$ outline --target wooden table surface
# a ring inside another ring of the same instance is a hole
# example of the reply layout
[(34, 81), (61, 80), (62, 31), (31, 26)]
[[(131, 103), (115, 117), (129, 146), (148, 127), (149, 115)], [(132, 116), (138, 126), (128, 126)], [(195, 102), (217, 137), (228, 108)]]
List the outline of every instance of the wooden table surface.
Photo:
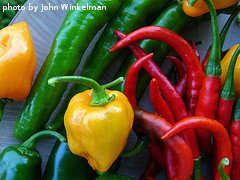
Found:
[[(29, 25), (32, 35), (37, 54), (37, 69), (35, 73), (35, 77), (39, 70), (47, 55), (50, 50), (51, 46), (54, 36), (59, 28), (66, 14), (66, 11), (58, 10), (60, 11), (50, 11), (40, 12), (40, 10), (34, 13), (33, 11), (25, 10), (18, 13), (12, 23), (15, 23), (21, 21), (26, 21)], [(3, 120), (0, 124), (0, 152), (7, 146), (19, 143), (15, 138), (13, 134), (14, 129), (14, 125), (20, 113), (21, 107), (22, 109), (23, 102), (15, 102), (11, 103), (8, 103), (5, 109)], [(203, 40), (203, 44), (198, 46), (202, 57), (202, 59), (207, 49), (211, 43), (211, 35), (210, 22), (200, 22), (193, 27), (187, 28), (183, 34), (186, 37), (195, 41)], [(120, 172), (131, 176), (138, 177), (143, 169), (148, 157), (147, 153), (143, 152), (139, 156), (127, 160), (123, 160)], [(50, 152), (55, 140), (50, 138), (48, 138), (40, 141), (38, 145), (38, 150), (39, 150), (43, 160), (42, 166), (45, 167)], [(224, 50), (228, 48), (237, 43), (240, 43), (240, 30), (236, 23), (233, 23), (227, 36), (225, 45), (224, 46)], [(59, 5), (65, 3), (72, 3), (76, 0), (31, 0), (26, 3), (27, 7), (28, 4), (41, 6), (41, 4), (46, 4), (50, 3), (53, 5)], [(141, 101), (141, 106), (144, 107), (151, 108), (148, 100), (145, 96)], [(221, 29), (228, 16), (226, 15), (222, 15), (219, 18), (220, 27)], [(114, 64), (108, 70), (105, 75), (103, 79), (110, 76), (113, 70)], [(133, 144), (135, 140), (135, 136), (131, 134), (128, 145), (129, 147)], [(85, 54), (85, 57), (91, 49), (91, 46)]]

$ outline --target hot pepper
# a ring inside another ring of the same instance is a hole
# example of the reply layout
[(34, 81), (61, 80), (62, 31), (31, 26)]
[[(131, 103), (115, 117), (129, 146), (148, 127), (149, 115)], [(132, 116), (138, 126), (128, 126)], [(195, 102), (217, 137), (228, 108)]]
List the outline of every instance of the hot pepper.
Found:
[(6, 98), (18, 101), (25, 99), (28, 95), (30, 91), (32, 83), (34, 73), (36, 66), (36, 55), (30, 31), (26, 22), (22, 22), (9, 26), (1, 30), (0, 31), (0, 82), (1, 86), (0, 93), (1, 103), (2, 107), (0, 108), (1, 114), (6, 103)]
[(231, 59), (228, 70), (226, 79), (224, 83), (224, 85), (222, 89), (220, 99), (219, 97), (218, 107), (216, 113), (216, 120), (220, 122), (225, 128), (228, 131), (232, 113), (232, 109), (235, 97), (234, 82), (234, 71), (236, 62), (239, 56), (239, 60), (240, 58), (239, 54), (240, 52), (240, 46), (238, 46)]
[(23, 141), (33, 134), (44, 128), (52, 113), (59, 103), (62, 98), (63, 93), (67, 90), (67, 84), (60, 84), (53, 88), (47, 84), (47, 80), (55, 76), (73, 75), (79, 65), (83, 55), (89, 44), (96, 34), (106, 23), (110, 18), (118, 9), (123, 1), (124, 0), (75, 0), (75, 6), (81, 5), (98, 6), (105, 6), (106, 10), (102, 11), (88, 10), (69, 10), (64, 21), (59, 30), (54, 38), (51, 49), (43, 65), (34, 82), (33, 87), (22, 109), (21, 114), (15, 126), (14, 131), (15, 137)]
[[(208, 12), (209, 12), (209, 10), (205, 3), (204, 4), (204, 0), (198, 0), (196, 3), (196, 0), (192, 0), (190, 3), (191, 0), (184, 0), (182, 5), (183, 7), (184, 12), (188, 15), (192, 17), (197, 17)], [(217, 9), (223, 9), (231, 6), (237, 3), (239, 1), (237, 0), (213, 0), (214, 7)]]
[[(154, 62), (151, 58), (148, 62), (142, 64), (144, 68), (151, 77), (156, 79), (158, 81), (159, 87), (159, 88), (165, 97), (172, 109), (173, 114), (175, 117), (177, 122), (183, 118), (188, 117), (188, 114), (184, 103), (182, 99), (175, 90), (175, 89), (172, 85), (164, 75), (159, 68)], [(135, 95), (136, 85), (136, 81), (137, 77), (132, 74), (131, 76), (127, 75), (126, 82), (126, 84), (129, 84), (129, 86), (125, 85), (124, 90), (125, 93), (128, 98), (131, 99), (131, 104), (137, 104), (135, 100), (137, 99), (132, 96), (137, 97)], [(191, 148), (192, 149), (194, 158), (198, 159), (200, 155), (194, 131), (189, 130), (191, 131), (184, 132), (184, 135)], [(137, 58), (141, 58), (147, 54), (136, 44), (132, 44), (134, 45), (130, 45), (130, 47), (134, 54)], [(123, 40), (129, 37), (120, 32), (116, 30), (114, 32), (117, 36), (121, 38), (125, 37)], [(144, 60), (142, 59), (138, 59), (139, 63)], [(128, 75), (129, 73), (131, 71), (128, 71)], [(129, 80), (131, 82), (127, 82)]]
[[(236, 50), (240, 45), (240, 44), (237, 44), (235, 45), (230, 49), (222, 60), (221, 63), (222, 70), (221, 81), (223, 85), (226, 78), (228, 66), (229, 66), (231, 58)], [(240, 94), (240, 77), (239, 79), (240, 71), (240, 57), (238, 57), (235, 67), (234, 74), (234, 86), (237, 98)]]
[(34, 180), (38, 179), (40, 180), (42, 175), (41, 172), (41, 164), (42, 160), (40, 155), (38, 151), (36, 149), (36, 145), (39, 139), (44, 136), (52, 136), (58, 138), (58, 139), (63, 142), (67, 140), (61, 135), (53, 131), (42, 131), (37, 133), (32, 136), (22, 144), (20, 145), (10, 146), (4, 149), (0, 155), (0, 179), (10, 180), (14, 179), (15, 180)]
[(72, 81), (76, 83), (80, 83), (89, 86), (94, 89), (85, 91), (76, 95), (71, 99), (64, 117), (64, 124), (65, 126), (70, 150), (75, 154), (86, 158), (93, 169), (103, 172), (107, 171), (114, 161), (115, 161), (122, 151), (126, 144), (128, 136), (132, 128), (133, 120), (133, 111), (129, 102), (125, 95), (120, 92), (107, 90), (95, 81), (86, 77), (76, 76), (64, 76), (62, 77), (57, 77), (49, 79), (49, 84), (53, 85), (57, 82), (68, 82)]
[[(212, 45), (210, 54), (208, 62), (205, 68), (205, 74), (199, 96), (195, 112), (195, 115), (199, 116), (203, 116), (209, 118), (214, 119), (218, 101), (220, 89), (221, 87), (221, 82), (220, 78), (221, 72), (220, 57), (221, 59), (220, 50), (220, 43), (218, 31), (218, 24), (217, 15), (212, 2), (211, 0), (204, 0), (210, 10), (212, 29)], [(209, 132), (202, 130), (198, 130), (196, 131), (199, 143), (200, 150), (206, 155), (210, 155), (212, 150), (211, 138), (211, 134)]]
[(220, 179), (220, 175), (218, 170), (218, 166), (223, 158), (228, 158), (230, 162), (228, 166), (225, 166), (225, 171), (228, 176), (229, 176), (231, 171), (232, 161), (231, 143), (227, 132), (223, 126), (220, 123), (213, 119), (205, 118), (201, 116), (195, 116), (187, 118), (186, 118), (177, 123), (163, 136), (162, 137), (163, 140), (167, 139), (187, 129), (194, 129), (192, 128), (200, 129), (204, 129), (209, 131), (213, 133), (215, 141), (215, 148), (213, 162), (213, 179), (218, 180)]
[[(183, 139), (178, 136), (176, 136), (165, 143), (169, 145), (176, 156), (177, 160), (176, 164), (178, 165), (177, 171), (176, 172), (174, 178), (179, 179), (185, 180), (189, 179), (192, 173), (193, 167), (193, 158), (191, 150), (187, 144)], [(171, 127), (171, 124), (167, 122), (164, 118), (160, 117), (155, 114), (146, 112), (142, 110), (141, 110), (136, 109), (134, 113), (135, 113), (135, 120), (134, 122), (136, 126), (140, 126), (145, 131), (151, 135), (157, 138), (158, 138), (168, 131)]]
[(232, 145), (233, 163), (233, 165), (231, 173), (231, 178), (232, 180), (236, 180), (240, 179), (240, 142), (240, 98), (239, 96), (235, 103), (233, 114), (233, 117), (231, 122), (229, 132), (230, 130), (230, 138)]

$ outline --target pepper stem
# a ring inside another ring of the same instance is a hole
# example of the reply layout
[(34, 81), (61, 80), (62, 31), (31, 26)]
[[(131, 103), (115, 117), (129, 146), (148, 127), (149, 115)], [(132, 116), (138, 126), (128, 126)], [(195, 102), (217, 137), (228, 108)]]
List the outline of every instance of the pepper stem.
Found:
[(233, 113), (233, 119), (232, 117), (233, 121), (240, 121), (240, 95), (235, 101), (235, 103)]
[(220, 163), (218, 169), (220, 173), (220, 175), (222, 179), (223, 180), (230, 180), (230, 179), (225, 172), (224, 169), (225, 166), (229, 165), (229, 159), (227, 158), (223, 158)]
[(207, 65), (205, 69), (205, 75), (210, 76), (216, 77), (220, 77), (221, 73), (221, 68), (220, 61), (221, 57), (220, 46), (219, 31), (217, 15), (215, 8), (212, 2), (212, 0), (204, 0), (209, 9), (211, 18), (212, 34), (212, 43), (211, 50), (209, 58)]
[(240, 27), (240, 12), (239, 11), (236, 21), (237, 23)]
[(231, 15), (228, 19), (221, 31), (220, 36), (219, 34), (220, 44), (220, 48), (222, 49), (227, 33), (228, 32), (231, 25), (233, 21), (239, 12), (240, 8), (240, 4), (239, 6), (237, 6), (233, 13)]
[(139, 154), (140, 153), (146, 148), (150, 141), (150, 138), (146, 135), (142, 135), (144, 136), (139, 136), (136, 143), (133, 148), (134, 149), (130, 149), (132, 150), (126, 152), (122, 152), (121, 157), (128, 158), (133, 157)]
[(234, 71), (236, 62), (240, 53), (240, 44), (234, 53), (232, 57), (229, 65), (227, 74), (226, 79), (224, 83), (224, 85), (221, 92), (221, 98), (225, 99), (226, 100), (230, 100), (235, 98), (234, 80)]
[(7, 99), (3, 98), (5, 99), (0, 99), (0, 122), (2, 119), (5, 106), (9, 100), (10, 99)]
[(24, 146), (30, 149), (35, 149), (36, 147), (36, 145), (40, 138), (47, 136), (50, 136), (55, 137), (62, 142), (66, 142), (66, 138), (60, 134), (54, 131), (48, 130), (44, 131), (41, 131), (33, 135), (22, 144)]
[(189, 0), (188, 3), (191, 7), (195, 5), (195, 3), (199, 0)]
[(200, 157), (196, 159), (194, 159), (194, 179), (197, 180), (201, 179), (201, 157)]
[(109, 103), (115, 99), (115, 95), (109, 96), (108, 95), (106, 91), (106, 86), (108, 87), (113, 86), (123, 81), (123, 78), (119, 78), (116, 80), (106, 85), (101, 86), (94, 80), (86, 77), (78, 76), (60, 76), (58, 77), (54, 77), (48, 80), (48, 84), (52, 85), (50, 86), (55, 86), (55, 83), (62, 82), (71, 82), (83, 84), (93, 89), (92, 94), (92, 100), (90, 104), (92, 106), (103, 106)]

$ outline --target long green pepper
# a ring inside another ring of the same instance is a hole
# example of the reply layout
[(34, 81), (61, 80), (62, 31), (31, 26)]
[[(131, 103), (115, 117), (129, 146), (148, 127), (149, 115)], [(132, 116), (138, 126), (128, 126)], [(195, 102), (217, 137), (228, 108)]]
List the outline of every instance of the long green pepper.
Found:
[[(120, 52), (110, 53), (108, 51), (111, 47), (118, 39), (112, 34), (115, 29), (128, 33), (150, 23), (150, 21), (156, 14), (158, 12), (164, 8), (170, 0), (127, 0), (120, 8), (114, 17), (111, 19), (94, 48), (90, 56), (86, 61), (82, 71), (80, 75), (83, 76), (98, 80), (105, 70), (110, 63), (117, 58)], [(63, 126), (63, 120), (64, 114), (67, 108), (67, 106), (71, 98), (76, 94), (85, 90), (86, 90), (86, 87), (79, 85), (75, 85), (70, 91), (65, 100), (61, 109), (54, 120), (51, 124), (47, 126), (47, 129), (57, 129)], [(122, 52), (123, 55), (126, 52)]]
[(15, 136), (20, 140), (25, 140), (33, 134), (44, 128), (45, 125), (61, 99), (63, 94), (67, 88), (67, 84), (63, 83), (57, 85), (53, 88), (46, 82), (51, 78), (57, 76), (73, 75), (78, 66), (83, 55), (91, 40), (110, 18), (110, 17), (114, 15), (124, 0), (78, 0), (75, 2), (82, 5), (97, 6), (106, 6), (106, 10), (101, 11), (91, 10), (70, 10), (67, 15), (62, 25), (56, 35), (50, 52), (41, 69), (34, 83), (32, 90), (25, 103), (20, 116), (15, 126)]

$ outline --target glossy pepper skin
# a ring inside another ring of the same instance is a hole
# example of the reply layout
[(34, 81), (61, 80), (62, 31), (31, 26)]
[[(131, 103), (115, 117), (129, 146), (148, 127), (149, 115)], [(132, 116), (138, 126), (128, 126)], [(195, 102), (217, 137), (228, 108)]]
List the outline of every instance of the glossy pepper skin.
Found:
[(71, 99), (64, 117), (64, 124), (67, 132), (67, 136), (70, 150), (75, 154), (86, 158), (91, 166), (95, 169), (99, 171), (104, 172), (108, 170), (111, 165), (121, 153), (126, 144), (128, 136), (131, 130), (133, 122), (133, 111), (131, 106), (126, 97), (121, 93), (117, 91), (107, 91), (110, 96), (115, 94), (115, 100), (104, 106), (96, 107), (90, 106), (90, 102), (92, 98), (92, 94), (91, 90), (87, 90), (83, 92), (76, 95)]
[[(230, 63), (231, 58), (236, 50), (240, 45), (240, 44), (237, 44), (230, 48), (230, 49), (224, 57), (221, 62), (222, 72), (221, 79), (222, 85), (223, 85), (226, 78), (228, 67)], [(235, 66), (234, 75), (234, 86), (236, 94), (236, 96), (237, 98), (240, 94), (240, 57), (239, 55)]]
[(240, 140), (240, 103), (240, 98), (239, 96), (235, 102), (235, 104), (233, 112), (233, 116), (230, 127), (230, 138), (232, 146), (233, 162), (233, 164), (231, 174), (231, 179), (234, 180), (238, 180), (240, 177)]
[(61, 99), (63, 94), (67, 88), (67, 84), (59, 84), (54, 88), (47, 84), (48, 79), (55, 76), (66, 75), (73, 75), (80, 63), (82, 57), (87, 47), (95, 35), (118, 9), (123, 1), (124, 0), (78, 0), (75, 2), (82, 5), (97, 6), (106, 6), (106, 10), (102, 11), (86, 10), (81, 11), (77, 10), (69, 11), (54, 39), (51, 50), (46, 59), (33, 85), (33, 87), (25, 103), (20, 116), (15, 126), (14, 132), (17, 139), (21, 140), (25, 140), (33, 134), (44, 128), (52, 113)]
[(128, 136), (132, 128), (133, 122), (133, 110), (126, 96), (122, 93), (118, 91), (110, 91), (110, 90), (105, 89), (123, 81), (121, 77), (116, 80), (111, 82), (108, 84), (100, 86), (97, 82), (90, 78), (79, 76), (61, 76), (49, 79), (48, 83), (54, 87), (56, 83), (63, 82), (73, 82), (83, 84), (92, 88), (91, 90), (87, 90), (81, 93), (76, 94), (71, 100), (65, 113), (64, 122), (68, 141), (68, 145), (71, 151), (75, 154), (86, 158), (93, 169), (102, 172), (106, 172), (118, 157), (126, 145)]
[(63, 142), (57, 141), (54, 146), (52, 150), (45, 169), (43, 177), (44, 180), (65, 180), (70, 178), (73, 179), (87, 180), (96, 178), (97, 176), (96, 172), (92, 169), (84, 158), (74, 155), (69, 149), (68, 144)]
[[(204, 0), (199, 0), (192, 6), (190, 6), (188, 2), (190, 0), (184, 0), (182, 5), (183, 7), (184, 12), (189, 16), (193, 17), (197, 17), (202, 15), (208, 12), (210, 12), (209, 11), (205, 3), (204, 4)], [(239, 1), (237, 0), (213, 0), (213, 3), (216, 9), (223, 9), (231, 6), (237, 3)]]
[[(152, 24), (153, 25), (164, 27), (173, 31), (177, 33), (180, 33), (188, 23), (190, 23), (193, 19), (188, 16), (184, 13), (180, 4), (178, 3), (172, 3), (174, 4), (170, 5), (162, 11), (160, 15), (154, 21)], [(157, 64), (161, 64), (162, 61), (166, 55), (169, 50), (169, 46), (165, 43), (151, 40), (145, 40), (139, 43), (140, 48), (141, 47), (148, 53), (154, 52), (155, 59), (154, 60)], [(138, 100), (141, 97), (147, 86), (150, 81), (150, 80), (149, 76), (145, 73), (141, 72), (137, 81), (142, 83), (138, 83), (137, 96)], [(128, 70), (132, 63), (136, 61), (136, 57), (132, 56), (127, 60), (129, 61), (124, 61), (117, 74), (115, 77), (126, 76)], [(117, 86), (118, 90), (122, 91), (124, 87), (124, 86), (120, 84)]]
[(1, 152), (0, 157), (0, 179), (7, 180), (32, 180), (41, 179), (41, 164), (42, 160), (40, 155), (38, 151), (36, 149), (36, 145), (39, 138), (43, 136), (52, 136), (57, 138), (61, 141), (67, 141), (64, 137), (57, 133), (53, 131), (42, 131), (37, 133), (32, 136), (22, 144), (20, 145), (10, 146), (6, 148)]
[[(158, 12), (165, 7), (169, 0), (125, 0), (122, 5), (116, 13), (110, 20), (99, 39), (95, 46), (90, 55), (87, 59), (82, 71), (81, 70), (81, 75), (84, 76), (89, 77), (93, 79), (98, 80), (109, 64), (117, 58), (121, 54), (125, 54), (126, 51), (122, 52), (110, 53), (108, 51), (112, 45), (116, 42), (117, 38), (112, 35), (113, 30), (117, 29), (121, 30), (125, 32), (130, 32), (140, 27), (148, 24), (150, 19)], [(72, 97), (77, 93), (86, 90), (86, 87), (81, 85), (75, 84), (65, 99), (63, 105), (61, 109), (58, 113), (56, 117), (47, 127), (48, 129), (53, 130), (63, 127), (64, 114), (67, 108), (67, 105)]]
[(0, 30), (0, 82), (1, 86), (0, 91), (0, 98), (6, 98), (18, 101), (25, 99), (28, 95), (30, 91), (32, 84), (33, 77), (36, 66), (36, 55), (30, 31), (26, 22), (20, 22), (18, 23)]

